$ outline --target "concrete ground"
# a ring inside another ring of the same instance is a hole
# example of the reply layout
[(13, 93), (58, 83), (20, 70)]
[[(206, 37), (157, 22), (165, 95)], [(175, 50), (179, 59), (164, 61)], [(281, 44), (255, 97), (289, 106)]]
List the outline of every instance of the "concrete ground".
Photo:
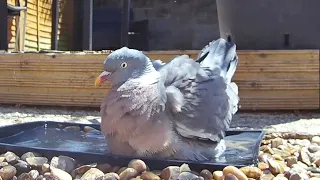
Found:
[[(231, 128), (236, 129), (264, 129), (268, 131), (275, 132), (299, 132), (316, 134), (320, 134), (320, 112), (238, 112), (234, 118), (231, 124)], [(98, 110), (91, 110), (68, 109), (64, 108), (42, 107), (24, 107), (4, 106), (0, 106), (0, 126), (13, 124), (34, 121), (48, 120), (57, 121), (62, 121), (90, 123), (99, 123), (100, 121), (99, 114)]]

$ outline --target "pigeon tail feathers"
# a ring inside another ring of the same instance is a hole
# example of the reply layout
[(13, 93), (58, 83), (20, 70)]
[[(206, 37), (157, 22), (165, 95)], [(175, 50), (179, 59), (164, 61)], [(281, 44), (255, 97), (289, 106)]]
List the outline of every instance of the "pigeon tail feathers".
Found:
[(225, 39), (221, 38), (220, 39), (212, 41), (206, 46), (202, 49), (198, 56), (197, 62), (200, 63), (200, 66), (205, 69), (213, 70), (217, 68), (220, 69), (220, 75), (225, 78), (226, 82), (230, 83), (233, 76), (236, 70), (238, 62), (238, 57), (236, 53), (236, 45), (231, 41), (226, 41)]

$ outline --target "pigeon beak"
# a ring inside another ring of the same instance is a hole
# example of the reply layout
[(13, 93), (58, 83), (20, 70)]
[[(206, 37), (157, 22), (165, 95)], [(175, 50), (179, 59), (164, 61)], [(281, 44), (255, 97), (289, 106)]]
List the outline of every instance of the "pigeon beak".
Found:
[(101, 85), (105, 82), (103, 81), (106, 81), (111, 73), (112, 72), (103, 71), (95, 80), (95, 85), (96, 87)]

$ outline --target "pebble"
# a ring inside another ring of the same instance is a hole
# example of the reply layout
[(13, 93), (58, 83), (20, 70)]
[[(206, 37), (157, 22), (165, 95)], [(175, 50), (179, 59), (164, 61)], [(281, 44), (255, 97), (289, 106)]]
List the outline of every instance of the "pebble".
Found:
[(320, 136), (314, 136), (313, 138), (312, 136), (311, 142), (314, 143), (318, 144), (320, 147)]
[(181, 172), (178, 177), (177, 180), (200, 180), (204, 178), (198, 176), (193, 173), (186, 171), (182, 172)]
[(52, 158), (50, 163), (50, 167), (53, 167), (58, 168), (67, 172), (70, 173), (76, 168), (76, 163), (75, 159), (72, 158), (67, 156), (61, 156), (57, 157), (54, 157)]
[(103, 180), (120, 180), (120, 178), (118, 174), (113, 172), (109, 173), (108, 173), (103, 176)]
[(282, 161), (284, 159), (278, 154), (273, 154), (272, 156), (276, 159), (274, 160), (278, 160)]
[(145, 172), (141, 174), (140, 177), (141, 179), (146, 180), (160, 180), (160, 177), (157, 175), (151, 172)]
[(269, 168), (269, 165), (267, 163), (263, 162), (259, 162), (258, 164), (258, 168), (263, 171)]
[(35, 179), (40, 175), (39, 171), (35, 170), (31, 170), (28, 174), (33, 178), (31, 179)]
[(299, 145), (303, 147), (307, 147), (312, 143), (307, 139), (297, 139), (294, 143), (293, 145)]
[(306, 169), (308, 168), (308, 166), (302, 162), (298, 161), (297, 164), (298, 165), (303, 168)]
[(311, 173), (313, 172), (307, 174), (311, 177), (316, 177), (320, 178), (320, 173)]
[(287, 166), (292, 167), (292, 165), (297, 164), (298, 160), (299, 159), (295, 156), (291, 156), (286, 158)]
[(103, 178), (104, 174), (103, 172), (96, 168), (92, 168), (90, 169), (84, 174), (83, 175), (81, 178), (81, 180), (99, 180)]
[(60, 169), (56, 168), (52, 168), (51, 171), (51, 176), (53, 176), (57, 177), (58, 180), (71, 180), (73, 179), (71, 175), (68, 173)]
[(274, 179), (275, 176), (273, 174), (269, 173), (267, 174), (263, 174), (260, 178), (260, 180), (270, 180)]
[(33, 152), (27, 152), (25, 153), (21, 156), (21, 160), (26, 161), (27, 158), (32, 157), (41, 157), (41, 155), (37, 153)]
[(277, 147), (278, 149), (283, 150), (289, 152), (290, 152), (290, 144), (287, 143), (286, 145), (281, 145)]
[(226, 166), (223, 170), (223, 174), (224, 176), (230, 173), (231, 174), (237, 177), (237, 179), (242, 180), (247, 180), (248, 178), (241, 170), (233, 166)]
[(317, 166), (320, 167), (320, 158), (316, 159), (313, 163)]
[(19, 180), (34, 180), (34, 178), (28, 173), (24, 173), (20, 174), (17, 178)]
[(249, 178), (253, 178), (256, 179), (260, 178), (260, 176), (264, 173), (257, 167), (243, 167), (239, 169)]
[(314, 177), (313, 177), (308, 180), (320, 180), (320, 178)]
[(263, 153), (258, 156), (258, 160), (261, 162), (263, 162), (267, 163), (267, 160), (270, 159), (274, 159), (274, 158), (271, 154)]
[(278, 177), (274, 177), (273, 180), (287, 180), (287, 178), (285, 177), (279, 176), (281, 177), (276, 176)]
[(269, 146), (265, 146), (265, 149), (261, 150), (264, 152), (272, 155), (275, 153), (273, 149), (274, 148), (272, 148)]
[(17, 161), (21, 158), (14, 153), (12, 152), (6, 152), (4, 155), (6, 162), (7, 162), (12, 165), (16, 163), (17, 163)]
[(10, 164), (6, 162), (1, 162), (0, 164), (0, 168), (4, 167)]
[(119, 169), (118, 170), (116, 173), (119, 174), (125, 170), (126, 169), (128, 168), (126, 167), (122, 167)]
[(28, 157), (30, 158), (26, 158), (26, 162), (31, 166), (38, 167), (42, 167), (42, 165), (48, 162), (48, 159), (45, 157)]
[(301, 165), (296, 164), (294, 165), (293, 165), (291, 169), (288, 171), (291, 172), (306, 173), (307, 173), (307, 170), (300, 166)]
[(300, 154), (299, 159), (304, 163), (309, 166), (311, 165), (310, 158), (308, 154), (308, 151), (306, 149), (302, 148), (300, 152)]
[(271, 142), (271, 147), (273, 148), (277, 148), (281, 145), (285, 144), (285, 141), (281, 138), (274, 138), (276, 139), (272, 139)]
[(299, 180), (303, 179), (302, 174), (296, 173), (294, 173), (290, 175), (289, 180)]
[(18, 160), (18, 161), (15, 165), (14, 163), (14, 167), (15, 167), (17, 171), (17, 175), (20, 175), (22, 173), (28, 173), (31, 169), (30, 165), (26, 162), (22, 160)]
[(274, 154), (279, 155), (281, 157), (285, 158), (290, 156), (292, 154), (290, 152), (283, 150), (278, 149), (276, 148), (271, 149), (274, 151)]
[(268, 159), (269, 170), (270, 170), (273, 175), (281, 174), (284, 173), (284, 169), (279, 163), (274, 160), (270, 159)]
[(138, 173), (135, 169), (131, 168), (127, 168), (119, 174), (120, 179), (123, 180), (130, 180), (128, 179), (133, 178), (135, 177), (139, 174)]
[(128, 163), (128, 167), (131, 168), (135, 169), (139, 174), (147, 170), (147, 166), (144, 162), (144, 161), (138, 159), (134, 159), (132, 160)]
[[(50, 173), (47, 173), (43, 175), (43, 178), (46, 180), (62, 180), (60, 178)], [(66, 178), (68, 178), (67, 176)]]
[(238, 180), (238, 178), (234, 175), (230, 173), (229, 173), (224, 176), (224, 180)]
[(214, 171), (213, 174), (214, 179), (217, 180), (223, 180), (224, 177), (222, 176), (224, 176), (222, 171)]
[(320, 173), (320, 168), (313, 167), (310, 167), (306, 168), (306, 170), (311, 172), (314, 173)]
[(180, 172), (190, 172), (191, 170), (188, 164), (185, 163), (181, 165), (180, 168)]
[(71, 172), (71, 175), (74, 177), (79, 174), (81, 174), (81, 175), (85, 173), (90, 169), (98, 166), (95, 165), (83, 165), (75, 169)]
[(166, 168), (161, 171), (160, 177), (163, 179), (174, 179), (178, 178), (178, 177), (180, 173), (180, 167), (178, 166), (170, 166)]
[(308, 151), (312, 153), (314, 153), (318, 151), (320, 151), (320, 146), (316, 144), (312, 144), (308, 147)]
[(15, 167), (11, 165), (7, 165), (7, 166), (1, 168), (0, 171), (0, 177), (4, 180), (10, 180), (16, 175), (17, 171)]
[(213, 175), (208, 169), (204, 169), (200, 172), (200, 176), (204, 178), (204, 180), (209, 180), (213, 179)]
[(41, 168), (41, 170), (43, 174), (50, 171), (50, 165), (46, 163), (44, 163)]
[(284, 174), (279, 174), (272, 180), (287, 180), (287, 179)]

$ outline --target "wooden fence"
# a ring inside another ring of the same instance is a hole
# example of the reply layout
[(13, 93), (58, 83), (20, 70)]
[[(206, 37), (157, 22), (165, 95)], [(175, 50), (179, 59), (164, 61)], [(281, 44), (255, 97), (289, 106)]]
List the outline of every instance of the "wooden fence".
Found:
[[(25, 51), (33, 51), (46, 50), (51, 49), (52, 43), (51, 44), (52, 34), (52, 0), (28, 0), (27, 7), (26, 33), (25, 40)], [(59, 10), (58, 33), (58, 50), (68, 50), (71, 45), (72, 41), (73, 21), (73, 14), (72, 16), (73, 8), (72, 1), (64, 0), (59, 0)], [(8, 19), (8, 50), (13, 51), (15, 47), (15, 43), (17, 19), (18, 17)], [(16, 0), (7, 0), (7, 4), (8, 3), (12, 5), (17, 5)], [(21, 33), (24, 25), (21, 19), (20, 26)], [(20, 0), (20, 5), (25, 6), (25, 0)], [(21, 13), (22, 19), (25, 14)]]
[[(27, 53), (23, 54), (0, 54), (0, 95), (1, 103), (66, 106), (74, 106), (99, 107), (104, 96), (110, 87), (110, 83), (98, 88), (94, 87), (94, 78), (101, 73), (103, 67), (102, 63), (108, 54), (48, 54)], [(289, 50), (287, 51), (238, 51), (240, 62), (234, 78), (239, 87), (241, 109), (246, 110), (287, 110), (310, 109), (319, 109), (319, 50)], [(145, 53), (153, 59), (160, 59), (164, 61), (170, 61), (174, 55), (187, 54), (196, 59), (198, 51), (156, 51)]]

